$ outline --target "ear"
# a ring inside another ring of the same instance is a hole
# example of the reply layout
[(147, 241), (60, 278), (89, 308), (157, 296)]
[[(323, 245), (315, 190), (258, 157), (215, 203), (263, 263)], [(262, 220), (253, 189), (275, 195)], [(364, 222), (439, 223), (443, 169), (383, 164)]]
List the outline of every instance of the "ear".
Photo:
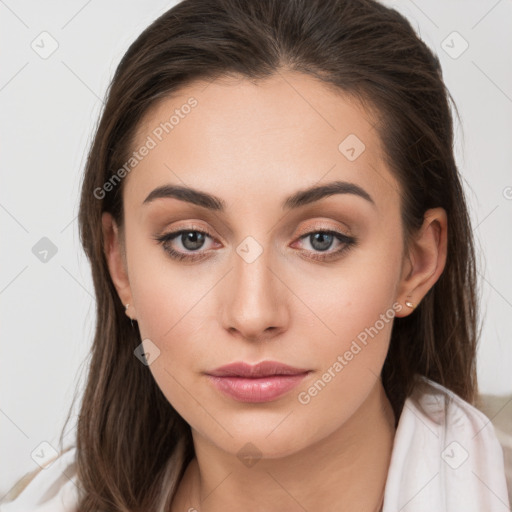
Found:
[(402, 310), (396, 313), (396, 317), (404, 317), (413, 312), (414, 308), (405, 305), (406, 300), (410, 302), (416, 307), (436, 282), (444, 270), (447, 256), (447, 215), (445, 210), (440, 207), (427, 210), (424, 216), (424, 222), (417, 235), (411, 241), (407, 256), (404, 261), (397, 299), (403, 306)]
[(104, 250), (111, 277), (120, 299), (124, 307), (129, 303), (129, 308), (125, 308), (127, 316), (134, 319), (135, 317), (131, 314), (135, 311), (129, 282), (126, 262), (125, 247), (118, 226), (110, 213), (104, 212), (102, 215), (102, 223)]

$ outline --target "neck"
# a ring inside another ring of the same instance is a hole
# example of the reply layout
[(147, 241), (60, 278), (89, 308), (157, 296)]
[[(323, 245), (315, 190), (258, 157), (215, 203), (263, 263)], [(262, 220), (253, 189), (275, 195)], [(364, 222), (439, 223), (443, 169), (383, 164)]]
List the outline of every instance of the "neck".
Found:
[(193, 430), (194, 445), (196, 455), (187, 468), (172, 504), (171, 511), (217, 512), (244, 508), (256, 511), (274, 512), (295, 509), (322, 512), (329, 510), (378, 512), (381, 507), (395, 432), (395, 420), (391, 405), (385, 393), (380, 378), (362, 405), (344, 425), (321, 441), (289, 456), (275, 459), (261, 459), (251, 467), (243, 468), (235, 455), (221, 451)]

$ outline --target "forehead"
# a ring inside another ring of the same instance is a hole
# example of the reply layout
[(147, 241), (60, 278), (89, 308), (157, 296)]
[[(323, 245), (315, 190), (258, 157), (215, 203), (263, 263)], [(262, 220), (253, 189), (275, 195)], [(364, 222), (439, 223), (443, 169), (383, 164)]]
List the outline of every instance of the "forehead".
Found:
[(382, 147), (375, 125), (377, 119), (355, 99), (310, 76), (294, 72), (281, 72), (262, 81), (254, 82), (247, 79), (230, 77), (207, 82), (196, 82), (185, 87), (171, 97), (161, 100), (148, 111), (139, 124), (131, 151), (137, 151), (144, 146), (151, 147), (125, 179), (125, 201), (141, 205), (147, 195), (156, 187), (171, 183), (213, 191), (218, 195), (235, 198), (243, 191), (267, 196), (270, 189), (280, 196), (305, 186), (336, 180), (346, 180), (356, 183), (372, 193), (377, 202), (397, 201), (398, 185), (384, 163)]

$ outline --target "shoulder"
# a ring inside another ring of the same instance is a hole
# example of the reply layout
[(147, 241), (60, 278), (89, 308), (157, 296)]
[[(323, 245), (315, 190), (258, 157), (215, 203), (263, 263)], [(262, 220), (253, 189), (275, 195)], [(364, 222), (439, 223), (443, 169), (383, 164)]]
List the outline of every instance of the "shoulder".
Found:
[(503, 452), (490, 419), (474, 406), (443, 386), (419, 375), (413, 392), (405, 401), (397, 426), (386, 487), (386, 502), (385, 512), (404, 507), (403, 512), (413, 511), (420, 512), (431, 510), (485, 510), (489, 512), (502, 509), (509, 506), (505, 474)]
[(47, 463), (43, 468), (39, 468), (25, 475), (19, 480), (15, 484), (8, 494), (0, 504), (0, 512), (19, 512), (23, 511), (40, 512), (50, 511), (55, 512), (76, 512), (78, 501), (78, 486), (75, 461), (76, 447), (73, 446), (61, 452), (58, 456)]
[(480, 439), (489, 440), (492, 444), (497, 440), (492, 422), (485, 414), (453, 392), (440, 384), (418, 374), (415, 387), (412, 393), (406, 400), (403, 408), (409, 409), (402, 412), (406, 415), (414, 413), (417, 419), (424, 421), (434, 430), (445, 432), (449, 430), (455, 435), (459, 436), (463, 433), (470, 431), (472, 435), (478, 435)]

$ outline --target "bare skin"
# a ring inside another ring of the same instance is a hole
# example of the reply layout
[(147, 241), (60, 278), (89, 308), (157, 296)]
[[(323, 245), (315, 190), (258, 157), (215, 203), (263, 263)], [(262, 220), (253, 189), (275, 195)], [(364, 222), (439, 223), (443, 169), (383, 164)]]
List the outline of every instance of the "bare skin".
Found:
[[(231, 79), (193, 84), (149, 111), (139, 126), (134, 148), (140, 147), (160, 124), (192, 96), (199, 102), (149, 153), (124, 180), (125, 229), (119, 229), (107, 212), (103, 217), (105, 250), (112, 279), (129, 316), (137, 321), (142, 340), (148, 339), (161, 352), (148, 368), (171, 405), (191, 426), (196, 456), (189, 465), (172, 504), (172, 512), (195, 510), (206, 512), (246, 509), (254, 511), (376, 511), (380, 508), (395, 433), (394, 416), (379, 377), (388, 349), (394, 318), (414, 313), (405, 300), (418, 304), (441, 275), (446, 261), (447, 216), (443, 208), (428, 209), (422, 228), (404, 255), (400, 211), (400, 187), (385, 163), (373, 117), (362, 106), (306, 75), (284, 71), (262, 83)], [(298, 386), (277, 399), (261, 403), (244, 403), (227, 396), (214, 387), (204, 372), (235, 361), (255, 362), (273, 360), (311, 371)], [(282, 209), (282, 201), (299, 190), (336, 181), (352, 182), (366, 191), (373, 203), (353, 193), (333, 194), (291, 210)], [(151, 190), (166, 184), (193, 187), (225, 201), (224, 213), (168, 197), (144, 203)], [(203, 247), (184, 245), (181, 235), (163, 245), (155, 237), (180, 230), (207, 232)], [(334, 256), (346, 243), (335, 238), (325, 251), (313, 234), (328, 230), (357, 239), (355, 245)], [(353, 133), (366, 147), (348, 158), (338, 145)], [(344, 356), (361, 334), (374, 325), (377, 330), (354, 356)], [(248, 451), (247, 442), (256, 447), (260, 457), (250, 467), (240, 454)], [(165, 248), (187, 255), (201, 255), (195, 261), (173, 260)], [(320, 391), (310, 391), (320, 379), (325, 384)], [(341, 370), (333, 369), (341, 354), (344, 362)], [(240, 247), (257, 256), (249, 262)], [(314, 258), (329, 255), (324, 262)], [(388, 321), (376, 322), (387, 314)]]

